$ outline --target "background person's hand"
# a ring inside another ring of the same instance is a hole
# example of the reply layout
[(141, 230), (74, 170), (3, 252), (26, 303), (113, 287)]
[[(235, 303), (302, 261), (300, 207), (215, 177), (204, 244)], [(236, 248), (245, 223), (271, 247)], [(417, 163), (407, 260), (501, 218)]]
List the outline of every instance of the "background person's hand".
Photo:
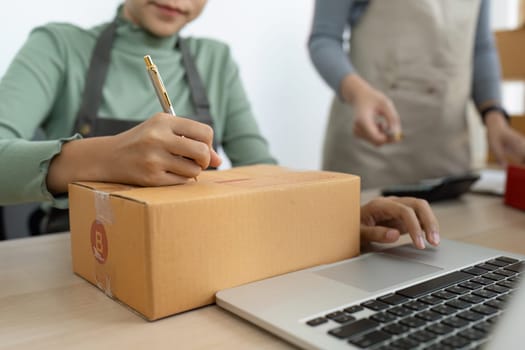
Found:
[(207, 125), (185, 118), (175, 117), (165, 113), (158, 113), (135, 127), (117, 135), (104, 137), (96, 137), (72, 141), (63, 145), (61, 153), (52, 160), (47, 179), (48, 188), (54, 193), (62, 193), (67, 191), (67, 184), (74, 181), (95, 181), (112, 182), (146, 186), (154, 186), (171, 185), (183, 183), (199, 175), (202, 170), (210, 166), (215, 167), (221, 164), (221, 159), (212, 148), (213, 132), (212, 128)]
[(520, 164), (525, 164), (525, 136), (510, 127), (501, 112), (495, 111), (487, 114), (485, 118), (485, 122), (487, 130), (487, 140), (489, 148), (499, 164), (506, 167), (507, 159)]
[(439, 226), (435, 216), (427, 201), (411, 197), (377, 197), (361, 207), (361, 238), (364, 243), (369, 242), (392, 243), (398, 240), (401, 234), (408, 233), (416, 247), (420, 249), (425, 249), (425, 238), (432, 245), (437, 246), (440, 240), (439, 231)]
[(356, 74), (351, 74), (344, 78), (341, 85), (341, 92), (344, 99), (353, 106), (354, 118), (353, 126), (354, 134), (359, 137), (364, 139), (377, 146), (398, 141), (401, 134), (400, 118), (391, 100), (381, 92), (373, 88), (365, 81)]

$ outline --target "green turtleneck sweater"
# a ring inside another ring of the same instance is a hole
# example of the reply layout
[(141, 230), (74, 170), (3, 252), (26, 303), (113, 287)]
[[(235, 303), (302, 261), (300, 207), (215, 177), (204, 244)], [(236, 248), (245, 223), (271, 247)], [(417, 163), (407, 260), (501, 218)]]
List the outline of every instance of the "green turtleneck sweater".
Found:
[[(50, 160), (59, 152), (63, 143), (80, 136), (71, 134), (80, 105), (91, 54), (98, 36), (108, 23), (87, 30), (69, 24), (53, 23), (34, 29), (18, 53), (0, 82), (0, 204), (9, 204), (32, 201), (51, 201), (55, 206), (65, 207), (68, 200), (54, 198), (47, 189), (45, 180)], [(162, 73), (165, 85), (178, 115), (191, 118), (194, 113), (179, 51), (173, 48), (178, 36), (163, 38), (155, 37), (123, 19), (120, 19), (111, 55), (111, 60), (98, 114), (100, 118), (124, 119), (141, 121), (162, 110), (152, 87), (144, 65), (143, 55), (150, 54)], [(190, 38), (189, 47), (208, 94), (216, 136), (233, 166), (261, 163), (275, 163), (275, 159), (270, 155), (267, 144), (259, 131), (240, 80), (238, 70), (226, 45), (215, 40)], [(29, 141), (38, 127), (42, 127), (48, 141)]]

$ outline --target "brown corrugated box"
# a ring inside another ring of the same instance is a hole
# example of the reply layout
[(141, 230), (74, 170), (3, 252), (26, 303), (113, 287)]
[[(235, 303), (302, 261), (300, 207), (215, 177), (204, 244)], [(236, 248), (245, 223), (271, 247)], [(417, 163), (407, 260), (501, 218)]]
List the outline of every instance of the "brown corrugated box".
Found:
[(496, 31), (495, 36), (498, 53), (499, 53), (503, 79), (506, 80), (525, 80), (525, 27), (523, 26), (517, 29), (513, 30)]
[[(525, 115), (512, 115), (510, 119), (510, 123), (511, 127), (520, 133), (524, 135), (525, 135)], [(496, 159), (490, 150), (488, 151), (487, 162), (490, 163), (496, 163)], [(520, 159), (514, 159), (510, 157), (507, 157), (507, 161), (510, 163), (519, 164), (523, 161)]]
[(212, 303), (218, 290), (312, 266), (335, 262), (359, 254), (360, 196), (360, 182), (357, 176), (317, 171), (297, 172), (274, 166), (251, 166), (222, 171), (208, 171), (199, 176), (199, 180), (185, 185), (149, 188), (104, 183), (82, 182), (71, 184), (69, 190), (72, 254), (74, 272), (96, 285), (112, 297), (128, 305), (150, 321)]

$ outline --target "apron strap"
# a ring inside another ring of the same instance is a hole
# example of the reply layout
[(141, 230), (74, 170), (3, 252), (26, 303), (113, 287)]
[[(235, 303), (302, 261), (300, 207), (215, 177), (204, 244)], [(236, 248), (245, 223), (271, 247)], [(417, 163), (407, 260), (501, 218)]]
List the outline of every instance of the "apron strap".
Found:
[[(196, 120), (206, 124), (213, 128), (213, 120), (210, 111), (210, 105), (204, 85), (196, 67), (186, 39), (179, 37), (175, 46), (175, 48), (179, 48), (181, 52), (184, 69), (186, 74), (186, 78), (190, 88), (192, 101), (196, 114)], [(217, 150), (217, 140), (214, 133), (213, 148)]]
[(117, 21), (116, 19), (104, 29), (97, 41), (92, 55), (84, 89), (81, 107), (77, 115), (76, 122), (74, 128), (73, 133), (77, 132), (86, 137), (94, 136), (95, 124), (102, 97), (103, 86), (105, 82), (109, 65), (112, 45), (115, 37), (117, 26)]
[[(116, 19), (106, 27), (100, 35), (94, 48), (86, 78), (81, 107), (77, 115), (73, 133), (79, 133), (85, 137), (90, 137), (95, 136), (95, 129), (98, 113), (102, 98), (102, 92), (110, 62), (111, 50), (116, 33), (118, 20)], [(213, 128), (213, 121), (210, 111), (210, 105), (204, 85), (195, 65), (186, 40), (179, 37), (175, 45), (175, 49), (180, 49), (182, 57), (182, 61), (186, 74), (185, 74), (190, 90), (190, 94), (195, 112), (197, 121), (207, 124)], [(217, 150), (218, 142), (214, 135), (213, 148)], [(112, 133), (105, 132), (104, 134), (108, 135)], [(134, 125), (128, 123), (130, 127)]]

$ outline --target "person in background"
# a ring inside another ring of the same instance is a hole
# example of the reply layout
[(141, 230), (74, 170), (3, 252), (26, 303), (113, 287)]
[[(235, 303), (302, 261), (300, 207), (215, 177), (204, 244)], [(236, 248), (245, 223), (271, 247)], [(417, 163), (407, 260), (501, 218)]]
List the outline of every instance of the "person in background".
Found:
[[(199, 175), (202, 170), (220, 165), (221, 160), (213, 148), (221, 145), (233, 166), (276, 162), (258, 128), (239, 77), (238, 69), (231, 56), (228, 46), (215, 40), (179, 37), (179, 30), (199, 16), (205, 6), (206, 0), (126, 0), (118, 9), (114, 20), (86, 30), (70, 24), (54, 23), (34, 29), (14, 59), (0, 83), (0, 156), (4, 165), (0, 171), (0, 204), (40, 201), (50, 203), (42, 221), (48, 227), (67, 211), (53, 208), (67, 209), (67, 184), (74, 181), (96, 181), (115, 182), (143, 186), (157, 186), (182, 184)], [(438, 223), (427, 202), (411, 198), (378, 198), (363, 206), (362, 217), (364, 241), (394, 242), (405, 232), (409, 232), (417, 247), (424, 248), (424, 239), (435, 245), (439, 243)], [(143, 55), (151, 55), (163, 76), (166, 87), (179, 117), (159, 112), (160, 106), (146, 71)], [(40, 126), (48, 140), (32, 142), (31, 137)], [(67, 226), (55, 225), (55, 231), (67, 230)]]
[[(469, 101), (473, 99), (486, 127), (488, 146), (502, 166), (508, 157), (517, 162), (525, 163), (525, 137), (510, 128), (507, 114), (501, 104), (499, 60), (489, 24), (489, 0), (456, 1), (452, 0), (399, 0), (379, 1), (357, 0), (316, 0), (314, 18), (308, 45), (311, 59), (318, 72), (335, 92), (324, 143), (323, 169), (353, 173), (361, 176), (363, 188), (380, 187), (397, 184), (414, 183), (422, 179), (461, 174), (470, 170), (471, 162), (466, 114)], [(351, 29), (349, 41), (344, 35), (346, 27)], [(349, 52), (344, 51), (348, 43)]]

